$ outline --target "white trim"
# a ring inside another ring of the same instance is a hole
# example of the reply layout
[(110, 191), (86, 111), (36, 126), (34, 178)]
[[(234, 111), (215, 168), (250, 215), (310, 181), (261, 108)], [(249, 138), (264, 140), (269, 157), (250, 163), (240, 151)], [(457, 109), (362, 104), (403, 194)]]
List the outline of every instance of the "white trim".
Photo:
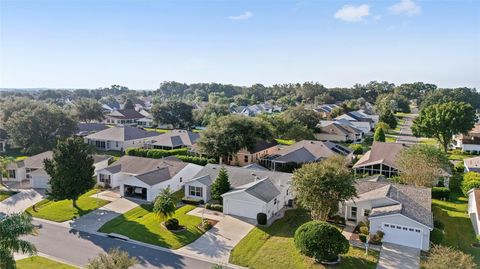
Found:
[(434, 229), (429, 227), (428, 226), (417, 221), (403, 214), (399, 213), (394, 213), (396, 214), (391, 214), (379, 216), (368, 217), (368, 219), (372, 219), (383, 218), (393, 216), (402, 216), (416, 223), (421, 225), (431, 231)]
[[(419, 249), (423, 249), (423, 230), (422, 228), (418, 228), (404, 225), (391, 223), (392, 222), (381, 222), (381, 229), (383, 230), (385, 224), (387, 224), (391, 226), (396, 225), (394, 226), (399, 226), (403, 227), (408, 228), (419, 230), (420, 230), (420, 244)], [(395, 229), (397, 229), (396, 227)]]

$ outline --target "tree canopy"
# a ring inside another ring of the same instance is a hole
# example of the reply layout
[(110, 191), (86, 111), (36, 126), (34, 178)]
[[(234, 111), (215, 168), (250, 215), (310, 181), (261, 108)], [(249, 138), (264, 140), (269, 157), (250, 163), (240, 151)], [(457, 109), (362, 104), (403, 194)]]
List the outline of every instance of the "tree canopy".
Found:
[(374, 141), (385, 142), (386, 138), (385, 140), (385, 134), (383, 128), (377, 127), (374, 134)]
[(138, 260), (134, 257), (130, 257), (128, 252), (122, 251), (118, 248), (114, 248), (109, 250), (107, 254), (101, 253), (95, 258), (89, 261), (86, 268), (89, 269), (127, 269), (132, 267), (137, 264), (138, 264)]
[(14, 257), (14, 253), (33, 255), (37, 253), (35, 246), (29, 242), (20, 238), (20, 237), (32, 234), (35, 232), (35, 228), (32, 222), (32, 217), (26, 213), (15, 213), (10, 215), (6, 215), (3, 219), (0, 219), (0, 268), (5, 269), (15, 269), (16, 267)]
[(164, 219), (168, 219), (174, 215), (176, 210), (176, 206), (178, 202), (175, 196), (169, 187), (165, 189), (162, 189), (159, 195), (155, 198), (153, 210), (157, 215)]
[(103, 111), (101, 103), (94, 99), (86, 98), (81, 98), (75, 102), (74, 109), (75, 116), (82, 122), (99, 121), (103, 121), (104, 117)]
[(219, 173), (217, 177), (213, 183), (211, 187), (211, 198), (218, 201), (222, 202), (223, 200), (221, 195), (229, 191), (231, 187), (230, 184), (228, 176), (227, 170), (222, 166), (219, 171)]
[(192, 114), (193, 107), (185, 103), (178, 101), (167, 101), (160, 104), (156, 104), (152, 107), (151, 112), (153, 116), (155, 121), (159, 124), (170, 124), (174, 126), (174, 128), (190, 128), (193, 123), (193, 112)]

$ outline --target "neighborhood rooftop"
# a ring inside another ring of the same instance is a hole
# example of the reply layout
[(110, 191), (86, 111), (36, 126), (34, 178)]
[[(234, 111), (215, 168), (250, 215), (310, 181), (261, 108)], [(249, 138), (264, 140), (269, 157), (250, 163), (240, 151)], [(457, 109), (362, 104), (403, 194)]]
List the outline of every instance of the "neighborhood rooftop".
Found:
[(96, 133), (86, 136), (87, 139), (103, 140), (118, 141), (126, 141), (145, 138), (156, 136), (158, 136), (158, 132), (150, 131), (146, 131), (135, 127), (125, 126), (115, 126), (117, 127), (112, 127)]

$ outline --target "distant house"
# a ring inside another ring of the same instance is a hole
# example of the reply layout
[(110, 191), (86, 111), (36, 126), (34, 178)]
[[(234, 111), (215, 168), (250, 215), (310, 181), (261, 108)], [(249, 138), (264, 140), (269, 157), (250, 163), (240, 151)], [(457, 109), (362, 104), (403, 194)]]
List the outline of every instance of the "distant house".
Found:
[(245, 166), (256, 162), (262, 158), (268, 155), (273, 154), (281, 149), (278, 144), (275, 140), (270, 141), (261, 141), (255, 144), (255, 145), (251, 150), (247, 149), (243, 149), (239, 151), (234, 155), (229, 156), (228, 160), (224, 162), (229, 165), (241, 166)]
[(174, 149), (188, 147), (186, 148), (191, 148), (196, 142), (200, 137), (199, 133), (187, 131), (188, 130), (172, 130), (172, 131), (158, 135), (159, 136), (152, 137), (144, 143), (144, 148), (163, 149)]
[(185, 182), (189, 180), (203, 168), (202, 166), (184, 162), (174, 157), (167, 157), (163, 159), (156, 159), (128, 156), (124, 156), (107, 167), (98, 171), (97, 176), (98, 183), (112, 188), (119, 187), (121, 195), (128, 197), (149, 201), (153, 201), (162, 189), (170, 188), (173, 192), (181, 189)]
[(466, 134), (459, 134), (454, 136), (453, 139), (454, 143), (454, 147), (463, 151), (464, 152), (478, 154), (480, 153), (480, 123), (477, 123), (472, 130), (471, 130)]
[(431, 188), (426, 188), (392, 183), (381, 176), (375, 176), (357, 180), (355, 186), (358, 196), (339, 205), (340, 210), (339, 214), (346, 219), (355, 223), (368, 221), (370, 234), (374, 234), (378, 231), (382, 231), (384, 234), (382, 241), (415, 248), (428, 251), (430, 244), (430, 233), (433, 229), (433, 219), (431, 209)]
[(112, 111), (120, 109), (121, 106), (119, 102), (115, 100), (111, 100), (107, 102), (104, 102), (102, 105), (103, 110), (106, 112), (112, 112)]
[(468, 198), (468, 213), (471, 221), (474, 228), (475, 233), (477, 236), (480, 235), (480, 189), (476, 188), (470, 190), (467, 194)]
[(320, 114), (322, 118), (326, 119), (331, 117), (331, 115), (332, 111), (336, 108), (339, 108), (339, 106), (335, 104), (322, 104), (324, 105), (320, 105), (313, 109), (315, 111)]
[(105, 116), (104, 123), (109, 124), (122, 125), (137, 126), (137, 120), (144, 118), (145, 116), (143, 115), (139, 112), (134, 109), (123, 109), (119, 110), (115, 110), (106, 115)]
[[(293, 204), (293, 192), (290, 185), (292, 174), (286, 173), (267, 171), (263, 171), (248, 169), (243, 167), (223, 166), (227, 171), (231, 187), (230, 191), (222, 195), (223, 199), (223, 212), (225, 214), (255, 219), (258, 213), (266, 213), (268, 220), (277, 214), (282, 208)], [(211, 201), (211, 187), (217, 176), (222, 165), (208, 164), (195, 175), (192, 179), (185, 183), (185, 196), (191, 198), (200, 199), (206, 202)]]
[(480, 156), (476, 157), (464, 159), (464, 162), (465, 172), (475, 172), (480, 173)]
[(342, 119), (353, 122), (365, 122), (369, 124), (369, 130), (361, 130), (366, 133), (374, 129), (375, 123), (373, 119), (364, 113), (357, 111), (351, 111), (353, 112), (348, 112), (339, 116), (334, 119), (337, 120), (342, 120)]
[(106, 150), (123, 151), (130, 147), (134, 147), (139, 148), (144, 146), (144, 143), (148, 141), (150, 137), (158, 136), (158, 132), (151, 131), (146, 131), (135, 127), (125, 126), (119, 126), (115, 127), (112, 127), (99, 132), (95, 133), (89, 135), (84, 138), (86, 143), (91, 145), (100, 150)]
[[(266, 103), (252, 105), (244, 107), (243, 108), (240, 112), (237, 112), (242, 114), (246, 116), (255, 116), (263, 113), (270, 114), (274, 112), (275, 111), (281, 111), (281, 108), (279, 107), (274, 106), (267, 102), (264, 102)], [(236, 110), (237, 111), (239, 107), (238, 106)]]
[(325, 141), (340, 142), (349, 142), (358, 143), (362, 142), (363, 138), (363, 133), (362, 131), (347, 124), (343, 125), (333, 122), (328, 125), (317, 128), (320, 131), (314, 134), (317, 140)]
[(6, 152), (7, 141), (8, 137), (7, 133), (4, 129), (0, 128), (0, 153), (5, 152)]
[(305, 163), (317, 162), (337, 154), (341, 155), (346, 157), (347, 161), (351, 161), (353, 157), (353, 151), (346, 147), (328, 141), (302, 140), (292, 145), (285, 147), (280, 150), (261, 159), (260, 163), (266, 167), (273, 170), (281, 169), (284, 166), (298, 166)]
[(153, 117), (150, 113), (145, 110), (141, 109), (143, 110), (139, 110), (138, 109), (139, 113), (144, 117), (142, 118), (137, 119), (137, 126), (142, 127), (153, 127), (154, 125), (154, 121)]
[[(42, 153), (29, 157), (23, 160), (14, 162), (9, 164), (7, 168), (8, 170), (8, 176), (7, 180), (12, 181), (18, 182), (28, 180), (32, 188), (36, 188), (43, 189), (48, 188), (50, 179), (50, 177), (44, 169), (44, 160), (53, 158), (53, 151), (47, 151)], [(94, 161), (95, 173), (99, 170), (107, 166), (112, 157), (107, 155), (93, 155)]]
[(361, 131), (363, 135), (372, 133), (371, 124), (370, 122), (351, 121), (344, 119), (340, 119), (338, 120), (321, 120), (317, 126), (319, 128), (335, 123), (340, 125), (343, 126), (349, 126)]
[(77, 130), (75, 134), (77, 136), (83, 137), (97, 132), (105, 130), (109, 128), (107, 125), (100, 123), (78, 123), (77, 126)]

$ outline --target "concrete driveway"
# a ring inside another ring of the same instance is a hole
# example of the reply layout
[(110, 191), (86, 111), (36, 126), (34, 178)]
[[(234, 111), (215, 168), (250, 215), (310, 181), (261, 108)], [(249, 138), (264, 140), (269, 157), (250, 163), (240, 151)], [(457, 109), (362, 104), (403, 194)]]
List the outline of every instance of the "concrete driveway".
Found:
[(41, 201), (44, 197), (44, 190), (34, 189), (29, 189), (25, 190), (21, 189), (17, 189), (18, 193), (0, 202), (0, 212), (5, 213), (19, 213), (24, 211), (28, 208)]
[(396, 269), (400, 268), (405, 269), (418, 269), (420, 262), (420, 251), (419, 249), (403, 246), (387, 243), (383, 243), (378, 264), (377, 265), (377, 269)]
[(224, 264), (228, 263), (230, 252), (239, 242), (242, 238), (246, 236), (254, 226), (253, 224), (254, 220), (245, 220), (229, 216), (225, 216), (210, 230), (208, 231), (194, 242), (177, 250), (177, 253), (193, 256), (214, 261), (220, 264)]

